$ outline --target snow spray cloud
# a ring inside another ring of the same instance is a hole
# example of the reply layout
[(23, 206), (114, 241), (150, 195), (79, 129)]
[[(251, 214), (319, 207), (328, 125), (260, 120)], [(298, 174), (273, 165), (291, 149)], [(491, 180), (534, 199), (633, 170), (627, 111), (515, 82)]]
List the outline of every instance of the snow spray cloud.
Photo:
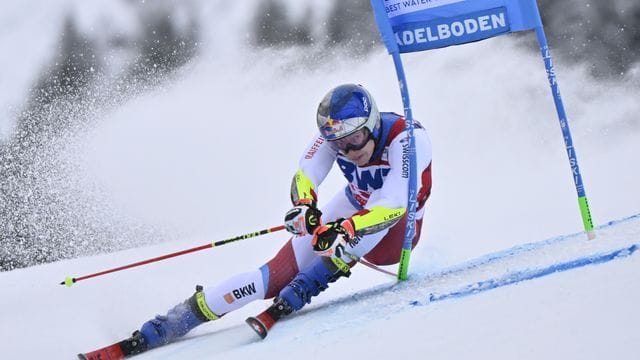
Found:
[[(321, 24), (336, 10), (326, 3), (303, 6), (294, 0), (281, 2), (294, 9), (290, 22), (294, 28), (302, 18), (311, 19), (312, 25), (295, 33), (295, 41), (276, 42), (276, 47), (261, 47), (261, 35), (253, 33), (257, 5), (252, 1), (223, 2), (189, 1), (200, 17), (197, 31), (189, 16), (171, 16), (180, 24), (179, 43), (193, 44), (193, 33), (199, 45), (187, 48), (175, 65), (183, 70), (169, 82), (151, 83), (164, 63), (161, 56), (140, 56), (142, 49), (152, 52), (172, 32), (146, 31), (128, 9), (117, 9), (118, 19), (128, 18), (133, 36), (115, 36), (96, 40), (96, 57), (106, 54), (111, 62), (93, 67), (99, 75), (90, 77), (81, 91), (83, 100), (76, 101), (75, 93), (37, 108), (36, 117), (68, 123), (61, 132), (57, 126), (46, 136), (19, 136), (3, 144), (1, 189), (2, 233), (4, 270), (62, 258), (132, 246), (168, 236), (154, 236), (168, 228), (192, 236), (220, 234), (222, 229), (233, 232), (276, 224), (288, 205), (288, 185), (300, 152), (316, 131), (313, 119), (318, 100), (337, 83), (358, 82), (370, 89), (382, 109), (401, 112), (402, 106), (388, 56), (369, 39), (347, 40), (357, 29), (333, 23), (331, 36)], [(425, 224), (431, 239), (443, 238), (464, 257), (465, 239), (484, 237), (503, 240), (486, 243), (499, 248), (580, 229), (562, 144), (541, 60), (536, 52), (525, 47), (526, 34), (406, 57), (415, 115), (428, 129), (434, 141), (434, 190)], [(625, 75), (629, 81), (592, 79), (588, 64), (556, 64), (596, 221), (637, 211), (640, 195), (629, 187), (640, 181), (639, 170), (626, 166), (639, 151), (638, 88), (631, 73)], [(322, 186), (324, 197), (343, 183), (339, 176), (330, 176)], [(20, 144), (29, 144), (19, 157), (7, 150)], [(611, 187), (611, 174), (629, 179)], [(141, 34), (158, 37), (144, 48)], [(543, 216), (550, 205), (556, 209), (553, 218)], [(524, 188), (529, 201), (527, 208), (521, 205)], [(531, 229), (530, 218), (545, 224)], [(104, 44), (118, 45), (104, 53)], [(26, 135), (32, 126), (18, 126)], [(105, 7), (123, 6), (110, 0)], [(182, 44), (167, 53), (181, 52)], [(92, 23), (85, 13), (79, 20)], [(126, 65), (137, 63), (137, 72)], [(596, 58), (585, 51), (585, 59)]]
[(0, 226), (0, 271), (86, 254), (101, 252), (144, 243), (155, 233), (136, 224), (110, 207), (101, 189), (82, 174), (80, 140), (89, 129), (128, 99), (160, 86), (178, 69), (189, 61), (195, 54), (195, 21), (188, 21), (180, 27), (166, 18), (173, 8), (161, 3), (148, 8), (131, 10), (137, 12), (141, 30), (125, 36), (117, 33), (95, 35), (80, 26), (87, 19), (73, 12), (60, 14), (63, 20), (57, 51), (48, 67), (31, 89), (22, 111), (15, 111), (15, 133), (0, 143), (0, 218), (2, 222)]

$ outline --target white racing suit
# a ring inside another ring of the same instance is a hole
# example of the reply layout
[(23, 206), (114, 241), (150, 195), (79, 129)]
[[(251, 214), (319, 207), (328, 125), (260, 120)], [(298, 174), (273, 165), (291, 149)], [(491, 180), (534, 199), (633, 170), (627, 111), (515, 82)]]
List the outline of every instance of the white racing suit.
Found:
[[(317, 189), (336, 162), (348, 182), (344, 190), (339, 192), (327, 203), (321, 207), (323, 224), (341, 218), (351, 218), (354, 222), (357, 238), (347, 247), (347, 252), (377, 265), (389, 265), (399, 262), (406, 223), (404, 212), (407, 206), (408, 172), (408, 140), (406, 136), (405, 121), (401, 116), (391, 113), (381, 113), (381, 133), (370, 162), (365, 166), (359, 167), (331, 148), (319, 134), (307, 148), (300, 160), (299, 169), (293, 179), (291, 195), (293, 202), (303, 199), (318, 200)], [(293, 236), (271, 260), (257, 270), (237, 275), (217, 285), (204, 289), (207, 306), (216, 314), (221, 315), (237, 309), (254, 300), (274, 297), (291, 281), (298, 272), (308, 266), (317, 255), (313, 252), (311, 243), (312, 235)], [(413, 240), (414, 247), (419, 239), (425, 203), (431, 192), (431, 143), (425, 129), (415, 121), (414, 134), (416, 149), (418, 180), (418, 205), (416, 215), (416, 233)]]
[[(381, 113), (381, 126), (378, 130), (376, 145), (371, 159), (367, 165), (360, 167), (335, 150), (319, 134), (304, 152), (292, 183), (291, 196), (293, 203), (318, 201), (318, 188), (335, 162), (348, 182), (347, 186), (321, 207), (323, 224), (340, 218), (349, 219), (353, 222), (356, 236), (346, 247), (347, 253), (378, 265), (391, 265), (399, 261), (405, 233), (409, 162), (405, 120), (399, 115), (392, 113)], [(334, 269), (324, 264), (325, 260), (314, 253), (311, 242), (312, 235), (293, 236), (272, 259), (258, 269), (233, 276), (217, 285), (205, 288), (198, 287), (193, 296), (169, 310), (167, 314), (146, 322), (140, 330), (146, 347), (152, 348), (171, 342), (204, 322), (216, 319), (257, 299), (266, 299), (278, 296), (288, 302), (292, 310), (297, 310), (339, 277), (357, 262), (347, 260)], [(414, 131), (418, 177), (416, 228), (413, 247), (419, 240), (425, 203), (431, 192), (431, 144), (425, 129), (416, 121)]]

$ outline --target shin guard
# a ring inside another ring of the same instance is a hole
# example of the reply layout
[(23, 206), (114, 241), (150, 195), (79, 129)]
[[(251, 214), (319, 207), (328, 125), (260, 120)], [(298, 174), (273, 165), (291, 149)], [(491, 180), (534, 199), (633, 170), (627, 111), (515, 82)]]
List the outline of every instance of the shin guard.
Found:
[(220, 318), (210, 310), (206, 304), (201, 286), (197, 286), (195, 294), (191, 297), (168, 311), (167, 315), (157, 315), (155, 318), (144, 323), (140, 331), (146, 342), (149, 348), (154, 348), (168, 343), (184, 335), (202, 323)]

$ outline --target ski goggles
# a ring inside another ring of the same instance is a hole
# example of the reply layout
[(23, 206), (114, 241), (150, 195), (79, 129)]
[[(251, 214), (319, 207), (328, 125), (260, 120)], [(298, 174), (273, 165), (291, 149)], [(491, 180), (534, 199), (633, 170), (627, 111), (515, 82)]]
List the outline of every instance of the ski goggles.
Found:
[(318, 116), (318, 123), (324, 124), (318, 128), (322, 136), (329, 141), (333, 141), (345, 137), (349, 134), (353, 133), (355, 129), (357, 129), (368, 123), (370, 117), (358, 117), (343, 119), (333, 119), (319, 115)]
[(372, 135), (368, 128), (364, 127), (364, 128), (358, 130), (349, 135), (342, 138), (336, 140), (332, 140), (328, 141), (329, 146), (335, 150), (346, 154), (350, 151), (356, 151), (360, 150), (366, 146), (369, 140), (373, 139)]

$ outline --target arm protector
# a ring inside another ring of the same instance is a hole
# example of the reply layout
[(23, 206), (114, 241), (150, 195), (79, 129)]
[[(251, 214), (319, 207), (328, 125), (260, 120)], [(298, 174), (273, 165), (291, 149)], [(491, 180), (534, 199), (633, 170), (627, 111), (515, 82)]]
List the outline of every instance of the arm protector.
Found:
[(358, 212), (351, 217), (355, 229), (356, 235), (366, 235), (378, 232), (390, 227), (399, 221), (406, 212), (406, 208), (389, 208), (381, 206), (375, 206), (370, 209), (366, 209)]
[(309, 205), (315, 207), (317, 203), (317, 196), (314, 185), (312, 181), (302, 170), (298, 170), (295, 174), (292, 181), (291, 188), (291, 200), (294, 205), (299, 205), (304, 204)]

